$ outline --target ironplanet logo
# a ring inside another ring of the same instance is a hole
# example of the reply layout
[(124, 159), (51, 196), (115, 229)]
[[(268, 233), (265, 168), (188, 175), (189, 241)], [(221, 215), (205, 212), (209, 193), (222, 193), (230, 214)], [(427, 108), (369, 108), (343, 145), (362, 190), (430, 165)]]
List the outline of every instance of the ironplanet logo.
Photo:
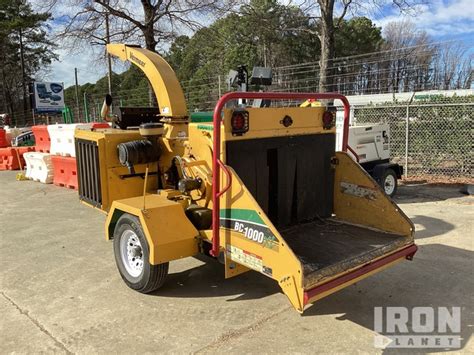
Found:
[(131, 59), (138, 64), (143, 67), (144, 67), (146, 63), (140, 59), (133, 55), (133, 53), (130, 54), (130, 59)]

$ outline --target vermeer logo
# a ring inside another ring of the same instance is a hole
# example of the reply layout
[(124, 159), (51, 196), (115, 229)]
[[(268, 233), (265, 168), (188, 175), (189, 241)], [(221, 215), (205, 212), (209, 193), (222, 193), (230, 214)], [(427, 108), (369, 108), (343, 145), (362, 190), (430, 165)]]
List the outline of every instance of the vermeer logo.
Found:
[(415, 307), (410, 310), (405, 307), (374, 307), (374, 329), (378, 334), (375, 336), (374, 343), (375, 348), (461, 348), (461, 311), (460, 307), (440, 307), (436, 308), (432, 307)]
[(136, 63), (143, 67), (144, 67), (146, 63), (133, 55), (133, 53), (130, 54), (130, 59), (134, 61)]

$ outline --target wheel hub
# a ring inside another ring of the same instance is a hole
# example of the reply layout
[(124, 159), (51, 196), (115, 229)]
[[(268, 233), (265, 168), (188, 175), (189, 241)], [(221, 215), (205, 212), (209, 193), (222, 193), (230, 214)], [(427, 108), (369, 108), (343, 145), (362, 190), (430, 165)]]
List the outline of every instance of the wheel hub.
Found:
[(131, 252), (130, 252), (132, 256), (133, 257), (138, 258), (136, 257), (141, 257), (142, 253), (142, 251), (140, 247), (136, 245), (132, 247), (131, 248)]
[(385, 179), (384, 186), (385, 192), (387, 195), (391, 195), (393, 192), (395, 188), (395, 179), (392, 175), (388, 175)]
[(127, 272), (133, 277), (138, 277), (142, 273), (143, 269), (143, 251), (142, 246), (139, 239), (137, 235), (134, 231), (126, 229), (122, 234), (120, 242), (120, 251), (122, 262)]

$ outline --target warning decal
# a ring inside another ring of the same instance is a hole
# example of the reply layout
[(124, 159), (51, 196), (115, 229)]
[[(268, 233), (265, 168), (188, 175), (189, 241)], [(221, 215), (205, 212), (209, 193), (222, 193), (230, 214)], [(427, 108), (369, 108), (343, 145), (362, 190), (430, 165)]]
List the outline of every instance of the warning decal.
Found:
[(227, 255), (231, 260), (243, 265), (256, 271), (263, 272), (263, 264), (262, 257), (247, 251), (241, 249), (231, 245), (227, 246)]

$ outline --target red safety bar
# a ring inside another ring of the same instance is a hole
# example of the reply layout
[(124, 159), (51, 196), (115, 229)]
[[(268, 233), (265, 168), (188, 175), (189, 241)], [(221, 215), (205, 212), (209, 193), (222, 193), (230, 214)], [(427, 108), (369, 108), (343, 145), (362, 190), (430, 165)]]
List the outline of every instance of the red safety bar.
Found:
[(304, 292), (304, 305), (307, 305), (310, 300), (315, 297), (344, 284), (352, 281), (372, 271), (382, 267), (401, 258), (405, 258), (411, 261), (418, 248), (413, 244), (408, 246), (401, 250), (377, 260), (364, 265), (360, 268), (315, 287)]
[[(347, 152), (348, 146), (348, 138), (349, 122), (350, 106), (346, 97), (340, 94), (334, 93), (293, 93), (271, 92), (232, 92), (224, 95), (219, 99), (215, 107), (213, 115), (213, 157), (212, 162), (213, 176), (212, 180), (213, 184), (212, 199), (213, 204), (212, 209), (212, 248), (210, 252), (213, 256), (217, 257), (219, 253), (220, 241), (219, 228), (220, 230), (220, 197), (231, 187), (231, 175), (227, 168), (220, 159), (221, 137), (221, 112), (227, 102), (232, 100), (243, 99), (283, 100), (306, 100), (310, 99), (323, 100), (329, 100), (336, 99), (341, 100), (344, 106), (344, 120), (342, 144), (342, 150)], [(220, 171), (221, 167), (224, 172), (228, 180), (226, 186), (220, 192)]]
[(347, 144), (347, 149), (353, 154), (357, 162), (359, 162), (359, 157), (358, 155), (353, 148), (352, 148), (348, 145)]

